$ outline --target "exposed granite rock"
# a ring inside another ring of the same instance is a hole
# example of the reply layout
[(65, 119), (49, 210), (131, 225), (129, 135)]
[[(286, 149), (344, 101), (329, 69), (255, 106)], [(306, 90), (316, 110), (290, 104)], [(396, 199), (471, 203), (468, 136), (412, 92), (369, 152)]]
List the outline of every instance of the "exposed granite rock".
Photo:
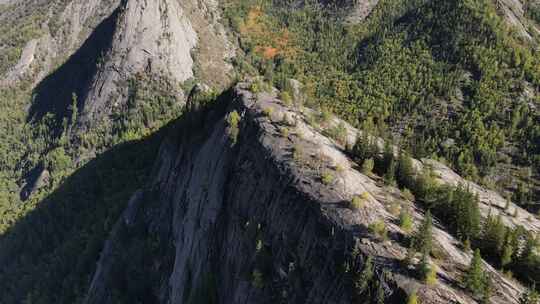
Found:
[[(193, 0), (188, 1), (168, 0), (94, 0), (52, 1), (47, 5), (40, 0), (29, 0), (28, 2), (14, 4), (9, 13), (0, 14), (0, 22), (6, 22), (19, 15), (24, 17), (26, 11), (38, 8), (42, 11), (44, 20), (40, 26), (41, 36), (28, 42), (18, 63), (0, 78), (0, 86), (15, 86), (21, 81), (31, 81), (35, 93), (29, 113), (29, 120), (38, 120), (48, 113), (54, 113), (59, 122), (68, 115), (73, 93), (77, 96), (79, 111), (78, 129), (83, 130), (105, 124), (110, 114), (115, 113), (125, 105), (129, 96), (129, 82), (143, 74), (148, 79), (166, 82), (179, 89), (185, 81), (197, 80), (219, 89), (226, 88), (232, 78), (232, 67), (228, 61), (235, 53), (235, 46), (229, 42), (220, 18), (220, 13), (217, 2)], [(179, 90), (179, 99), (185, 102), (185, 96)]]
[[(396, 216), (388, 210), (393, 203), (411, 210), (417, 223), (423, 218), (423, 213), (401, 195), (398, 189), (381, 185), (375, 180), (360, 173), (338, 144), (305, 122), (305, 109), (291, 109), (275, 98), (275, 94), (262, 93), (255, 96), (245, 89), (248, 85), (240, 84), (234, 91), (224, 95), (212, 110), (189, 114), (200, 118), (179, 126), (163, 144), (155, 166), (153, 181), (142, 191), (143, 202), (133, 221), (158, 238), (165, 250), (160, 254), (146, 257), (156, 265), (148, 275), (154, 273), (160, 278), (151, 290), (157, 303), (197, 303), (201, 294), (225, 303), (350, 303), (355, 299), (384, 298), (385, 303), (404, 303), (407, 294), (416, 291), (422, 303), (477, 303), (460, 286), (461, 277), (472, 254), (461, 250), (458, 242), (437, 224), (434, 230), (434, 240), (445, 257), (431, 261), (437, 265), (438, 282), (430, 287), (418, 281), (408, 268), (400, 265), (407, 251), (402, 243), (405, 233), (398, 227)], [(112, 296), (119, 287), (108, 276), (120, 256), (103, 251), (86, 303), (113, 303)], [(491, 301), (496, 304), (517, 303), (523, 287), (484, 264), (493, 279), (495, 293)], [(370, 255), (373, 259), (375, 278), (363, 292), (354, 288), (354, 283)], [(388, 230), (389, 240), (382, 240), (368, 231), (368, 225), (383, 220)], [(240, 116), (238, 140), (234, 143), (230, 137), (231, 126), (227, 119), (234, 110)], [(357, 210), (350, 209), (349, 203), (356, 194), (365, 197), (365, 206)], [(323, 182), (321, 178), (325, 171), (335, 177), (329, 182)], [(125, 239), (122, 244), (128, 247), (133, 240)], [(352, 137), (357, 131), (347, 125)], [(132, 228), (120, 221), (127, 232)], [(119, 238), (114, 231), (110, 239)]]

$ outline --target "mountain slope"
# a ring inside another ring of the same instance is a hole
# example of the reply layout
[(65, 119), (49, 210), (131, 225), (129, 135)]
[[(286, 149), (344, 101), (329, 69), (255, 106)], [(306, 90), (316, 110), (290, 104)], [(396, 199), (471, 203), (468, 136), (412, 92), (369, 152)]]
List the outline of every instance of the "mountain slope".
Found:
[(355, 303), (402, 303), (417, 297), (420, 303), (520, 303), (527, 287), (534, 288), (540, 273), (538, 204), (540, 197), (540, 63), (537, 54), (539, 1), (489, 0), (270, 1), (134, 0), (0, 0), (0, 189), (0, 301), (8, 303), (262, 303)]
[[(398, 219), (392, 208), (410, 209), (415, 223), (421, 223), (423, 213), (400, 194), (399, 189), (381, 186), (377, 181), (359, 172), (341, 148), (304, 121), (305, 113), (286, 106), (271, 93), (253, 94), (245, 89), (250, 85), (240, 84), (209, 112), (191, 113), (196, 119), (179, 126), (162, 145), (151, 182), (133, 196), (128, 207), (117, 223), (101, 257), (85, 303), (112, 303), (151, 300), (160, 303), (197, 303), (218, 301), (225, 303), (268, 303), (276, 301), (290, 303), (349, 303), (356, 298), (387, 303), (403, 303), (411, 292), (417, 292), (421, 303), (477, 303), (460, 288), (463, 271), (469, 263), (471, 254), (460, 249), (459, 242), (438, 226), (432, 234), (440, 251), (433, 261), (437, 266), (438, 283), (428, 286), (416, 279), (412, 271), (401, 264), (407, 253), (404, 243), (409, 234), (396, 224)], [(486, 263), (495, 290), (490, 303), (516, 303), (523, 290), (520, 285), (506, 278)], [(370, 230), (375, 222), (385, 222), (388, 238), (382, 239)], [(364, 197), (364, 206), (357, 210), (350, 205), (355, 195)], [(357, 276), (368, 266), (375, 274), (372, 279)], [(193, 135), (188, 130), (205, 126), (200, 133)], [(230, 122), (234, 112), (240, 114), (237, 123)], [(333, 176), (332, 181), (324, 181), (325, 173)], [(131, 260), (140, 260), (143, 264), (131, 265)], [(357, 280), (366, 286), (359, 289)], [(349, 128), (353, 137), (357, 130)], [(139, 276), (140, 271), (148, 273), (143, 277)]]

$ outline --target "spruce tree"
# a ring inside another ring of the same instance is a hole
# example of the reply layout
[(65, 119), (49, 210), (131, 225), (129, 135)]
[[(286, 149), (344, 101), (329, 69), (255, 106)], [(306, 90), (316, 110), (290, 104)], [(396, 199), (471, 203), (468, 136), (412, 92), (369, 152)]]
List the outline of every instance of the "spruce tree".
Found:
[(360, 132), (357, 136), (355, 143), (352, 150), (353, 155), (354, 159), (357, 163), (362, 164), (368, 157), (369, 144), (368, 139), (364, 132)]
[(425, 253), (422, 255), (422, 259), (419, 266), (419, 272), (421, 280), (425, 282), (426, 284), (431, 285), (435, 284), (437, 279), (437, 274), (435, 265), (431, 265), (429, 261), (428, 255)]
[(482, 266), (482, 260), (479, 249), (476, 249), (465, 277), (465, 287), (475, 295), (481, 295), (484, 293), (486, 280)]
[(357, 292), (358, 295), (360, 295), (367, 290), (368, 287), (372, 279), (374, 274), (372, 258), (373, 257), (369, 256), (366, 261), (363, 269), (356, 277), (354, 281), (355, 288)]
[(396, 169), (396, 163), (394, 159), (392, 157), (390, 160), (389, 158), (389, 163), (386, 171), (384, 175), (384, 180), (386, 184), (391, 185), (395, 185), (396, 181), (395, 179)]
[(484, 249), (488, 252), (500, 252), (504, 244), (505, 240), (505, 235), (506, 229), (504, 225), (500, 216), (494, 217), (490, 215), (485, 222), (485, 226), (483, 235), (482, 240), (482, 245)]
[(492, 303), (490, 301), (493, 291), (493, 283), (490, 278), (486, 278), (486, 282), (483, 295), (480, 303), (483, 304), (488, 304)]
[(432, 219), (431, 212), (428, 210), (425, 215), (424, 219), (419, 229), (414, 236), (413, 245), (415, 250), (419, 252), (424, 255), (424, 254), (429, 255), (432, 249)]
[[(394, 152), (394, 148), (391, 144), (390, 140), (385, 140), (382, 163), (382, 171), (384, 172), (388, 172), (390, 168), (391, 162), (395, 161)], [(394, 167), (394, 171), (395, 173), (395, 169)]]
[(401, 152), (398, 159), (397, 178), (398, 185), (403, 188), (413, 189), (414, 185), (414, 171), (412, 159), (404, 152)]

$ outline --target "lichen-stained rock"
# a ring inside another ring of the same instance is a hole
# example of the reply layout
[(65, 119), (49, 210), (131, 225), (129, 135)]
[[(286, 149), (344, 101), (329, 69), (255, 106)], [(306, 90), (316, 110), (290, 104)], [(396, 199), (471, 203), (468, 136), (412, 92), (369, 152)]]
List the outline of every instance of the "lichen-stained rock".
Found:
[[(239, 84), (234, 90), (223, 95), (210, 110), (199, 109), (198, 120), (191, 119), (176, 127), (169, 138), (164, 141), (154, 169), (154, 178), (137, 197), (142, 199), (138, 212), (130, 218), (131, 228), (121, 221), (122, 233), (113, 232), (110, 238), (116, 241), (117, 253), (102, 253), (86, 303), (113, 303), (113, 295), (122, 289), (110, 274), (118, 271), (122, 256), (130, 256), (128, 248), (135, 248), (136, 240), (117, 236), (144, 230), (162, 250), (158, 253), (149, 252), (144, 258), (153, 265), (145, 275), (156, 278), (151, 288), (154, 301), (161, 303), (203, 303), (210, 299), (220, 303), (351, 303), (360, 299), (369, 303), (381, 300), (385, 303), (404, 303), (408, 294), (415, 291), (422, 303), (477, 303), (461, 286), (461, 278), (471, 258), (471, 253), (462, 251), (459, 243), (437, 223), (434, 228), (434, 241), (442, 256), (431, 261), (437, 266), (437, 283), (429, 286), (419, 281), (412, 270), (402, 264), (407, 252), (403, 239), (406, 234), (397, 224), (397, 217), (389, 210), (392, 203), (410, 209), (416, 224), (422, 220), (423, 212), (402, 196), (397, 188), (381, 185), (374, 179), (361, 173), (343, 151), (342, 145), (327, 137), (306, 122), (310, 110), (289, 107), (277, 99), (275, 93), (250, 93), (247, 84)], [(495, 290), (491, 302), (497, 304), (517, 303), (524, 287), (502, 275), (485, 263), (484, 267), (492, 278)], [(375, 222), (384, 222), (388, 237), (377, 236), (367, 228)], [(358, 209), (351, 208), (350, 203), (355, 195), (363, 198), (363, 206)], [(374, 276), (369, 281), (360, 274), (370, 262)], [(238, 128), (238, 138), (232, 139), (233, 128)]]

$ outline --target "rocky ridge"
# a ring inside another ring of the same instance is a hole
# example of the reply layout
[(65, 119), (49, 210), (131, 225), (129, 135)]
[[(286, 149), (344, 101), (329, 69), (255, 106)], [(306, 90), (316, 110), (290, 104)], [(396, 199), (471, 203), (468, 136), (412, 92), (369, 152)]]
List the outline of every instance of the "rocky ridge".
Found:
[[(193, 114), (190, 124), (181, 126), (164, 142), (154, 169), (154, 180), (144, 189), (136, 193), (108, 241), (129, 247), (131, 240), (119, 237), (140, 225), (167, 246), (166, 255), (149, 255), (162, 279), (154, 291), (160, 303), (191, 303), (202, 289), (206, 295), (214, 295), (223, 303), (268, 303), (275, 301), (290, 303), (348, 303), (356, 297), (373, 297), (378, 289), (386, 303), (402, 303), (408, 293), (416, 292), (422, 303), (477, 303), (472, 297), (460, 287), (461, 278), (471, 258), (471, 253), (463, 251), (461, 244), (438, 224), (434, 232), (434, 240), (442, 255), (433, 261), (437, 266), (438, 283), (429, 287), (416, 279), (409, 269), (401, 264), (407, 252), (402, 241), (406, 234), (397, 224), (397, 216), (389, 210), (394, 204), (411, 209), (416, 223), (423, 219), (423, 211), (405, 198), (398, 189), (382, 185), (376, 178), (362, 174), (346, 154), (342, 145), (330, 139), (308, 124), (306, 118), (310, 110), (287, 106), (272, 93), (251, 93), (247, 84), (239, 84), (233, 92), (227, 93), (213, 110), (205, 114)], [(107, 245), (102, 255), (85, 303), (111, 303), (115, 283), (109, 279), (119, 253)], [(521, 285), (503, 276), (485, 262), (484, 264), (494, 283), (493, 303), (517, 303), (523, 289)], [(354, 289), (355, 275), (364, 268), (368, 257), (372, 257), (376, 276), (366, 290)], [(423, 160), (416, 165), (429, 165), (440, 174), (441, 182), (453, 183), (459, 182), (449, 168), (430, 160)], [(389, 240), (380, 239), (367, 228), (376, 221), (384, 221), (388, 230)], [(357, 210), (349, 206), (354, 196), (364, 196), (365, 206)], [(322, 179), (326, 171), (336, 176), (329, 182)], [(485, 194), (488, 200), (496, 197), (478, 187), (473, 189)], [(188, 134), (189, 127), (203, 129), (199, 134)], [(231, 116), (238, 115), (238, 126), (231, 122)], [(357, 131), (348, 126), (350, 138)]]

